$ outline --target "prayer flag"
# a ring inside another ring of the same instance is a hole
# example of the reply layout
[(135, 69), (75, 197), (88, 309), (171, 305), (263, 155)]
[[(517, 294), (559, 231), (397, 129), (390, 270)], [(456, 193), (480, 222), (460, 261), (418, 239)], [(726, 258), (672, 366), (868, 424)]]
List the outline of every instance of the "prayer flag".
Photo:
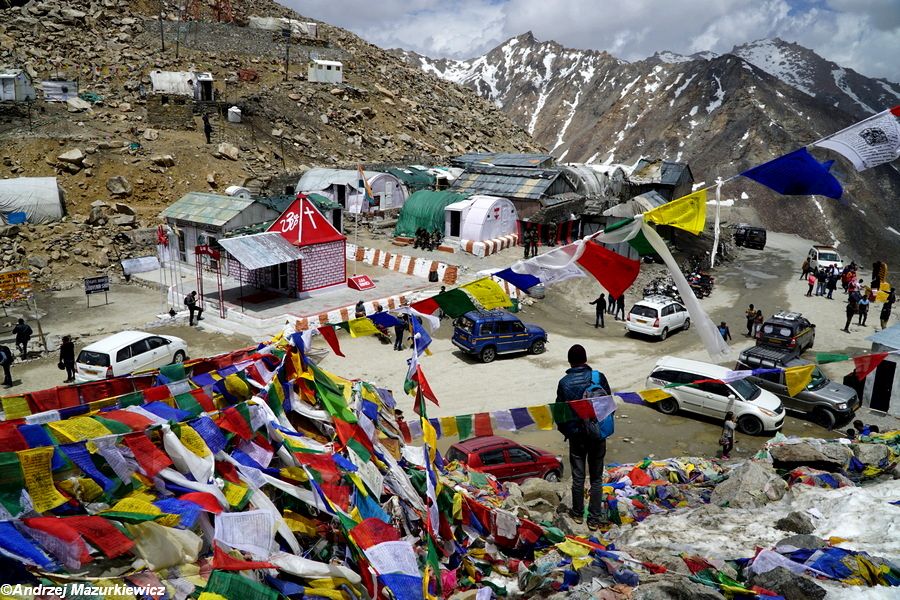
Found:
[(54, 485), (50, 462), (55, 449), (51, 447), (41, 447), (17, 452), (23, 475), (24, 483), (36, 512), (44, 513), (66, 502), (66, 498), (60, 494)]
[(852, 162), (857, 171), (862, 171), (894, 160), (900, 157), (900, 106), (896, 106), (877, 114), (816, 142), (814, 146), (827, 148), (837, 152)]
[(784, 369), (785, 381), (789, 396), (794, 396), (805, 388), (810, 382), (812, 373), (816, 367), (816, 364), (804, 365), (806, 366), (791, 367)]
[(841, 185), (829, 171), (833, 161), (819, 163), (804, 147), (741, 173), (741, 175), (756, 181), (783, 195), (822, 195), (836, 199), (840, 199), (843, 192)]
[(125, 436), (123, 441), (131, 450), (138, 464), (147, 476), (151, 478), (155, 477), (161, 470), (170, 466), (173, 464), (170, 458), (157, 447), (142, 431)]
[(645, 220), (661, 225), (667, 225), (683, 229), (697, 235), (703, 231), (705, 224), (707, 192), (703, 189), (665, 204), (643, 214)]
[(400, 541), (400, 536), (396, 528), (376, 518), (368, 518), (355, 525), (349, 532), (351, 537), (361, 549), (365, 550), (369, 548), (385, 542)]
[(493, 431), (491, 422), (490, 413), (478, 413), (474, 415), (474, 431), (476, 436), (493, 436)]
[(510, 409), (510, 414), (516, 430), (522, 429), (535, 423), (535, 421), (527, 408), (521, 407)]
[(380, 333), (378, 329), (370, 318), (366, 317), (361, 317), (349, 321), (348, 323), (350, 335), (354, 338), (377, 334)]
[(97, 548), (108, 558), (115, 558), (131, 550), (134, 546), (134, 542), (124, 534), (108, 520), (102, 517), (94, 515), (78, 515), (62, 518), (63, 523), (77, 531), (80, 535)]
[(214, 544), (214, 554), (212, 564), (213, 569), (229, 571), (239, 571), (261, 569), (272, 569), (277, 567), (271, 563), (264, 561), (249, 561), (241, 558), (237, 558), (224, 551), (219, 544)]
[(542, 405), (540, 406), (528, 407), (527, 410), (540, 430), (551, 430), (553, 427), (553, 420), (551, 411), (549, 405)]
[(432, 338), (426, 331), (415, 317), (410, 317), (413, 333), (412, 338), (416, 353), (419, 357), (424, 352), (428, 352), (428, 346), (432, 343)]
[(386, 328), (388, 328), (403, 324), (401, 320), (390, 313), (382, 311), (373, 313), (368, 317), (377, 325)]
[(80, 441), (112, 434), (110, 430), (92, 418), (83, 416), (77, 416), (66, 419), (49, 423), (48, 426), (60, 437), (67, 442), (73, 442)]
[(440, 423), (443, 437), (454, 436), (458, 434), (457, 417), (440, 417)]
[(850, 360), (850, 356), (845, 354), (839, 353), (832, 353), (820, 352), (816, 354), (815, 359), (817, 364), (827, 364), (835, 362), (840, 362)]
[(505, 280), (517, 288), (526, 291), (537, 284), (542, 283), (540, 279), (534, 275), (522, 273), (517, 273), (510, 268), (494, 273), (495, 276)]
[(460, 415), (455, 418), (455, 429), (458, 434), (460, 441), (462, 441), (472, 437), (473, 423), (473, 416), (471, 415)]
[[(435, 295), (432, 299), (436, 301), (439, 307), (444, 313), (452, 318), (456, 318), (470, 311), (476, 310), (476, 306), (465, 292), (458, 288)], [(421, 308), (415, 304), (416, 309), (425, 312), (430, 312)]]
[(14, 452), (0, 452), (0, 504), (14, 517), (18, 515), (22, 509), (20, 500), (21, 496), (21, 491), (24, 486), (24, 479), (17, 454)]
[(880, 365), (883, 360), (887, 357), (888, 353), (877, 353), (873, 354), (863, 355), (852, 358), (855, 366), (855, 374), (859, 380), (863, 380)]
[(243, 403), (238, 405), (228, 407), (221, 413), (217, 422), (219, 427), (237, 435), (242, 439), (247, 440), (253, 438), (253, 431), (251, 428), (249, 414), (246, 404)]
[(486, 310), (509, 307), (512, 303), (509, 297), (498, 284), (489, 277), (485, 277), (460, 287), (467, 292)]
[(634, 282), (640, 271), (640, 262), (625, 257), (609, 250), (592, 241), (586, 241), (584, 245), (584, 250), (582, 254), (577, 260), (578, 264), (586, 270), (608, 291), (616, 297), (621, 296)]
[(649, 389), (647, 390), (639, 391), (638, 393), (643, 401), (647, 403), (655, 403), (661, 400), (672, 396), (670, 394), (661, 389)]

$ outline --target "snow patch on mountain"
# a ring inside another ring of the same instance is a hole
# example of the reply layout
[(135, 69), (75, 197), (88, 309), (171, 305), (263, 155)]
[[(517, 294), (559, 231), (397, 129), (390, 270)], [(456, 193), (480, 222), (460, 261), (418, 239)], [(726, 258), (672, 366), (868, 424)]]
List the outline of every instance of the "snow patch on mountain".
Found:
[(844, 68), (839, 67), (836, 69), (832, 70), (832, 75), (837, 86), (852, 99), (865, 110), (873, 115), (876, 111), (871, 107), (862, 101), (852, 90), (846, 82), (846, 72)]
[(718, 90), (715, 93), (715, 99), (710, 102), (706, 108), (707, 114), (711, 114), (715, 110), (721, 106), (725, 96), (725, 92), (722, 86), (721, 81), (718, 75), (715, 75), (714, 78), (716, 82)]
[(789, 85), (815, 98), (814, 82), (809, 72), (810, 67), (802, 56), (779, 40), (765, 39), (755, 41), (735, 48), (732, 53)]

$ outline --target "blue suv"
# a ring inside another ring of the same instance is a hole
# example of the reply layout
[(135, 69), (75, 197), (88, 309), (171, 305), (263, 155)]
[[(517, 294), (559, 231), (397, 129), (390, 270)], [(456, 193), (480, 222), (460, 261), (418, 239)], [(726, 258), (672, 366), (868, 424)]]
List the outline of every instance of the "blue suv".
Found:
[(456, 319), (452, 343), (466, 353), (477, 355), (483, 363), (491, 363), (499, 353), (527, 351), (533, 354), (539, 354), (545, 352), (545, 346), (548, 341), (546, 331), (535, 325), (522, 323), (517, 317), (508, 312), (499, 309), (488, 311), (471, 311)]

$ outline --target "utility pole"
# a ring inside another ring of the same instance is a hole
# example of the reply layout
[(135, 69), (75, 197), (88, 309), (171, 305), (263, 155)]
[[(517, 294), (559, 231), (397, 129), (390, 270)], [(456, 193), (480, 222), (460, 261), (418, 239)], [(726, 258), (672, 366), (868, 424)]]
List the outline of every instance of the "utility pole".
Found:
[(282, 29), (282, 35), (285, 40), (286, 46), (285, 64), (285, 68), (284, 81), (287, 82), (289, 74), (289, 60), (291, 37), (291, 27), (289, 26)]
[(180, 58), (179, 57), (180, 43), (180, 38), (182, 23), (182, 18), (185, 7), (183, 3), (179, 7), (179, 12), (177, 24), (176, 39), (176, 59)]
[(163, 23), (163, 15), (164, 9), (163, 0), (159, 0), (159, 12), (158, 17), (160, 33), (161, 48), (161, 52), (165, 52), (164, 30)]

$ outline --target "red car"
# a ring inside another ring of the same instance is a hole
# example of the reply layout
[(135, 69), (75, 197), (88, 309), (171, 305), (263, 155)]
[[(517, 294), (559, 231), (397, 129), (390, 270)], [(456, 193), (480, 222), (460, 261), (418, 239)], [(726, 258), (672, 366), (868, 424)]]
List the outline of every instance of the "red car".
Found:
[(561, 481), (564, 466), (559, 458), (544, 450), (520, 444), (506, 438), (497, 436), (484, 436), (470, 439), (452, 445), (446, 455), (447, 461), (457, 460), (475, 470), (493, 475), (500, 481), (511, 481), (519, 483), (528, 478), (537, 477), (553, 482)]

